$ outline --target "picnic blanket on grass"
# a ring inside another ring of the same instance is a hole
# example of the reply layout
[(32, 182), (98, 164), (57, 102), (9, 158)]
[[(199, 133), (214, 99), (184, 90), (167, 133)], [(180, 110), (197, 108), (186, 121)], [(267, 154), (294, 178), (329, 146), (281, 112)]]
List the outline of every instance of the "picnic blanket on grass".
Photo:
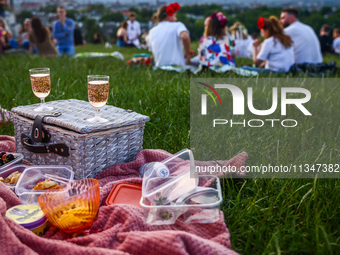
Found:
[(119, 52), (117, 51), (115, 51), (110, 53), (108, 52), (85, 52), (79, 53), (74, 56), (76, 58), (88, 58), (105, 57), (113, 57), (122, 60), (124, 60), (124, 56)]
[(219, 66), (212, 66), (208, 67), (200, 65), (201, 66), (194, 66), (188, 65), (182, 66), (166, 65), (162, 65), (160, 66), (155, 66), (154, 65), (153, 70), (159, 70), (157, 69), (168, 71), (174, 71), (180, 73), (182, 73), (186, 71), (189, 71), (195, 75), (199, 73), (204, 70), (209, 70), (213, 71), (217, 73), (225, 73), (229, 71), (233, 72), (241, 76), (248, 77), (258, 76), (258, 72), (254, 70), (248, 70), (244, 68), (240, 67), (233, 67), (229, 65)]
[[(97, 176), (101, 187), (101, 202), (97, 217), (91, 228), (100, 232), (80, 237), (71, 238), (71, 234), (65, 233), (52, 226), (42, 238), (5, 217), (6, 210), (13, 206), (21, 203), (14, 193), (0, 182), (0, 240), (2, 240), (1, 254), (5, 255), (10, 254), (66, 254), (140, 254), (157, 255), (164, 254), (202, 254), (206, 255), (213, 254), (238, 254), (231, 249), (230, 234), (224, 221), (223, 212), (220, 212), (220, 220), (214, 223), (206, 224), (186, 224), (180, 217), (174, 225), (153, 226), (146, 224), (142, 209), (132, 205), (115, 205), (107, 206), (105, 201), (114, 185), (122, 181), (127, 182), (141, 184), (143, 179), (139, 177), (139, 167), (148, 162), (161, 161), (172, 155), (164, 150), (143, 150), (137, 156), (135, 161), (128, 163), (120, 163), (108, 168)], [(238, 168), (244, 165), (248, 155), (243, 152), (228, 161), (219, 161), (219, 164), (228, 165), (234, 165)], [(0, 143), (0, 150), (4, 150), (3, 144)], [(9, 140), (8, 143), (14, 143), (15, 142)], [(208, 161), (201, 164), (209, 164)]]

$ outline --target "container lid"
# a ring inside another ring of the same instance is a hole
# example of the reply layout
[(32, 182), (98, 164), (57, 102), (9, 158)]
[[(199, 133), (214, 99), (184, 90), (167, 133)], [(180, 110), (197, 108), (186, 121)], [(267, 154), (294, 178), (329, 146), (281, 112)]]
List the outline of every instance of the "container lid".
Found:
[(40, 207), (40, 206), (32, 204), (21, 204), (23, 205), (19, 205), (12, 207), (6, 211), (6, 217), (13, 220), (14, 221), (27, 229), (33, 229), (38, 227), (43, 224), (46, 220), (46, 218), (43, 212)]
[(142, 208), (140, 204), (140, 200), (142, 196), (142, 186), (137, 184), (125, 183), (120, 183), (116, 185), (115, 185), (111, 192), (110, 193), (106, 201), (107, 206), (108, 205), (117, 204), (131, 204), (139, 207)]
[(11, 166), (22, 163), (23, 158), (24, 158), (23, 154), (19, 153), (9, 152), (5, 152), (8, 153), (9, 153), (13, 155), (14, 156), (14, 160), (11, 161), (5, 164), (0, 167), (0, 173), (1, 173), (9, 169)]
[[(142, 190), (143, 197), (147, 198), (152, 204), (162, 204), (164, 205), (175, 202), (181, 196), (190, 192), (196, 188), (199, 180), (190, 175), (195, 172), (195, 163), (192, 151), (188, 149), (185, 149), (169, 157), (157, 164), (149, 164), (145, 166), (143, 177)], [(165, 175), (161, 174), (166, 171)]]
[[(46, 106), (52, 106), (53, 108), (52, 112), (59, 112), (62, 114), (58, 117), (44, 117), (44, 123), (50, 124), (69, 129), (81, 133), (87, 133), (100, 131), (143, 123), (150, 120), (149, 116), (142, 115), (132, 111), (119, 108), (110, 105), (106, 105), (100, 109), (100, 115), (110, 121), (103, 123), (91, 123), (85, 120), (94, 116), (95, 112), (95, 109), (89, 102), (73, 99), (66, 100), (50, 101), (46, 102)], [(31, 105), (14, 107), (11, 111), (14, 113), (31, 119), (35, 119), (37, 115), (42, 113), (33, 111), (39, 104), (35, 104)]]
[[(72, 181), (74, 177), (74, 172), (72, 171), (72, 167), (64, 165), (42, 165), (38, 166), (30, 166), (25, 169), (19, 179), (15, 188), (15, 192), (23, 203), (27, 203), (31, 204), (37, 202), (36, 198), (47, 190), (34, 190), (33, 187), (38, 183), (46, 180), (50, 180), (55, 182), (59, 185)], [(26, 196), (20, 197), (23, 195), (32, 195), (34, 194), (38, 196)], [(32, 198), (29, 202), (24, 199)]]

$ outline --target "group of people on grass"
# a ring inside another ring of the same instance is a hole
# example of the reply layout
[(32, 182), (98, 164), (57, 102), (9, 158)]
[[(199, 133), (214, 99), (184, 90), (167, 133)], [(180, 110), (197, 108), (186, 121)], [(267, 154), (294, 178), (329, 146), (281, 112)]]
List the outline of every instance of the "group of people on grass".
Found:
[(8, 27), (5, 19), (0, 16), (0, 52), (20, 47), (24, 49), (28, 50), (32, 53), (38, 53), (44, 56), (53, 56), (58, 55), (60, 56), (64, 54), (71, 56), (75, 55), (75, 46), (74, 37), (75, 23), (73, 20), (66, 17), (66, 9), (62, 6), (57, 7), (57, 14), (59, 18), (52, 28), (44, 27), (39, 17), (34, 17), (31, 19), (25, 19), (23, 29), (19, 32), (20, 36), (18, 42), (14, 40), (11, 30)]
[(332, 34), (332, 30), (331, 28), (328, 24), (324, 24), (321, 28), (319, 38), (322, 53), (333, 53), (340, 54), (340, 28), (334, 28)]
[[(329, 52), (340, 53), (340, 28), (333, 29), (334, 41), (330, 40), (330, 26), (324, 25), (321, 29), (319, 39), (311, 27), (299, 21), (299, 13), (296, 9), (288, 8), (282, 10), (280, 19), (274, 16), (268, 18), (260, 17), (256, 23), (263, 40), (260, 40), (257, 35), (249, 36), (245, 27), (239, 22), (228, 28), (228, 20), (222, 12), (214, 13), (206, 18), (204, 23), (205, 27), (200, 42), (196, 57), (190, 49), (190, 33), (182, 22), (177, 21), (176, 12), (180, 10), (180, 6), (177, 2), (169, 4), (161, 6), (153, 17), (154, 25), (145, 38), (146, 46), (152, 52), (156, 66), (173, 65), (198, 65), (210, 67), (228, 65), (232, 67), (236, 66), (235, 57), (247, 57), (253, 59), (253, 67), (243, 67), (252, 70), (261, 70), (266, 69), (279, 72), (288, 72), (293, 64), (311, 63), (315, 64), (323, 62), (322, 52)], [(65, 54), (71, 56), (75, 55), (74, 42), (75, 21), (66, 17), (66, 9), (62, 6), (57, 8), (58, 20), (51, 29), (42, 26), (41, 20), (37, 17), (24, 20), (24, 30), (20, 34), (19, 44), (22, 48), (47, 56), (61, 55)], [(128, 21), (123, 21), (117, 32), (117, 45), (121, 47), (130, 46), (140, 47), (139, 38), (141, 34), (140, 24), (136, 19), (136, 14), (131, 11)], [(12, 34), (7, 25), (5, 19), (0, 17), (0, 51), (13, 48)], [(97, 44), (103, 42), (99, 35), (95, 34), (94, 39)]]
[(128, 47), (132, 46), (139, 47), (140, 43), (139, 38), (141, 34), (141, 28), (140, 24), (136, 19), (136, 14), (132, 11), (129, 15), (129, 20), (125, 21), (122, 21), (120, 26), (117, 32), (117, 46), (122, 47)]
[[(190, 33), (183, 23), (177, 21), (176, 12), (181, 9), (178, 3), (161, 6), (153, 19), (155, 24), (146, 37), (146, 46), (153, 54), (156, 66), (173, 65), (186, 65), (219, 66), (229, 65), (236, 66), (235, 57), (253, 58), (253, 67), (243, 67), (247, 69), (260, 71), (267, 70), (282, 72), (288, 72), (293, 64), (301, 64), (308, 63), (317, 64), (323, 62), (322, 52), (340, 53), (340, 31), (337, 27), (333, 31), (334, 41), (329, 39), (330, 28), (328, 24), (322, 27), (319, 38), (311, 27), (299, 21), (299, 11), (293, 8), (287, 8), (282, 10), (280, 18), (273, 16), (268, 18), (260, 17), (257, 24), (262, 40), (256, 34), (249, 36), (246, 28), (238, 21), (228, 29), (226, 16), (221, 12), (215, 13), (205, 19), (205, 27), (195, 58), (190, 50)], [(117, 33), (117, 46), (139, 46), (140, 25), (135, 19), (135, 14), (131, 13), (129, 22), (123, 21)], [(134, 23), (139, 29), (133, 30)]]
[(19, 33), (19, 41), (17, 42), (12, 38), (12, 34), (4, 18), (0, 18), (0, 29), (3, 35), (0, 45), (0, 51), (11, 49), (15, 49), (19, 47), (28, 50), (32, 53), (38, 53), (44, 56), (53, 56), (59, 54), (65, 53), (69, 55), (74, 55), (74, 38), (73, 40), (74, 22), (70, 19), (66, 18), (66, 11), (64, 7), (58, 7), (57, 12), (59, 19), (55, 24), (53, 28), (44, 27), (39, 17), (34, 17), (31, 19), (25, 19), (23, 29)]
[[(279, 20), (274, 15), (268, 18), (260, 17), (257, 22), (258, 28), (263, 39), (263, 42), (258, 38), (252, 38), (247, 34), (246, 30), (241, 23), (236, 23), (229, 30), (227, 27), (227, 19), (221, 12), (213, 14), (205, 19), (205, 29), (198, 48), (198, 55), (193, 58), (190, 49), (190, 43), (189, 32), (183, 23), (177, 21), (176, 13), (181, 7), (176, 3), (165, 6), (159, 8), (157, 13), (158, 25), (151, 29), (147, 38), (151, 50), (155, 59), (156, 65), (186, 65), (197, 64), (205, 66), (219, 66), (228, 65), (235, 66), (234, 57), (252, 57), (253, 61), (253, 67), (243, 67), (252, 70), (264, 70), (258, 68), (263, 68), (279, 72), (288, 72), (293, 64), (311, 63), (315, 64), (323, 62), (320, 43), (319, 39), (311, 27), (299, 21), (299, 13), (296, 9), (290, 8), (283, 9)], [(339, 42), (340, 38), (339, 29), (334, 29), (334, 40), (333, 44), (334, 52), (340, 52)]]

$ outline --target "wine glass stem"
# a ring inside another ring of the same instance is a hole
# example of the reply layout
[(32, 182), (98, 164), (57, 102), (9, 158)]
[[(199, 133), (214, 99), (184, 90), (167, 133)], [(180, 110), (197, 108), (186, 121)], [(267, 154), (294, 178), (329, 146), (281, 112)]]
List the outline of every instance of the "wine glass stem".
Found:
[(95, 118), (98, 119), (100, 118), (99, 114), (100, 108), (96, 108), (95, 114)]
[(41, 108), (43, 108), (45, 103), (45, 98), (41, 98)]

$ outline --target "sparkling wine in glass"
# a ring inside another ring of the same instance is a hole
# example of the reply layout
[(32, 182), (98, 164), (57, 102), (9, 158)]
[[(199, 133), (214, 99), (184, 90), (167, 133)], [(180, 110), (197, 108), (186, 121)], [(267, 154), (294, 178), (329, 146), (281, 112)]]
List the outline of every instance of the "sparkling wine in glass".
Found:
[(95, 123), (103, 123), (108, 121), (107, 119), (100, 117), (99, 112), (100, 112), (100, 108), (104, 106), (106, 103), (108, 99), (109, 91), (109, 76), (101, 75), (88, 75), (88, 99), (91, 105), (96, 108), (95, 115), (93, 118), (87, 119), (88, 122)]
[(42, 112), (46, 112), (51, 111), (54, 107), (50, 107), (45, 104), (45, 98), (49, 95), (51, 88), (50, 73), (50, 69), (48, 68), (35, 68), (29, 70), (32, 89), (34, 94), (39, 98), (40, 98), (41, 102), (39, 107), (34, 109), (34, 111)]

